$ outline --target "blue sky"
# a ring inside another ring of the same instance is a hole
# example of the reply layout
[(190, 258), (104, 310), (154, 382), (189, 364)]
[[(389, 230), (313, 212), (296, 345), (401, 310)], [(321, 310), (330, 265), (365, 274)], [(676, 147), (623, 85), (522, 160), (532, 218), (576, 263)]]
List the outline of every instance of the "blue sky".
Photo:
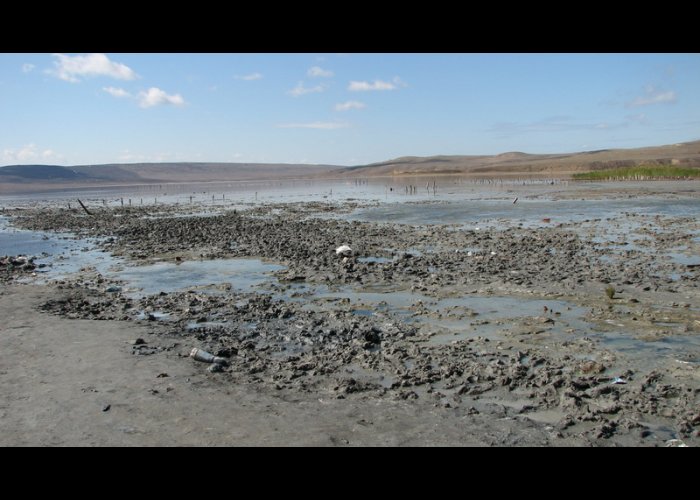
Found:
[(700, 54), (25, 54), (0, 54), (0, 165), (38, 163), (68, 165), (123, 162), (188, 161), (314, 163), (349, 165), (377, 162), (401, 156), (497, 154), (505, 152), (552, 153), (659, 145), (700, 139)]

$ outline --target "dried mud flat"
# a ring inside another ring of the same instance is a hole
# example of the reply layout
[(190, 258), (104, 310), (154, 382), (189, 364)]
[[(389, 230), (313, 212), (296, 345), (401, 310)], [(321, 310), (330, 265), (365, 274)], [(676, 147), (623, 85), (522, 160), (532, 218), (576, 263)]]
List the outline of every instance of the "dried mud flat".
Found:
[[(253, 258), (281, 266), (261, 284), (244, 289), (228, 283), (150, 294), (136, 291), (118, 275), (88, 267), (68, 277), (36, 285), (19, 266), (0, 268), (0, 341), (2, 345), (2, 444), (81, 445), (562, 445), (697, 446), (700, 442), (700, 302), (698, 269), (700, 224), (695, 217), (624, 213), (608, 218), (524, 227), (480, 228), (450, 225), (416, 226), (349, 221), (343, 219), (357, 204), (304, 203), (255, 206), (247, 210), (184, 214), (184, 207), (96, 208), (93, 216), (56, 207), (4, 211), (15, 227), (99, 238), (99, 246), (137, 270), (156, 264), (167, 269), (198, 262), (226, 266), (230, 259)], [(220, 372), (211, 372), (187, 355), (196, 346), (228, 360)], [(334, 249), (345, 243), (353, 248), (351, 257), (337, 256)]]

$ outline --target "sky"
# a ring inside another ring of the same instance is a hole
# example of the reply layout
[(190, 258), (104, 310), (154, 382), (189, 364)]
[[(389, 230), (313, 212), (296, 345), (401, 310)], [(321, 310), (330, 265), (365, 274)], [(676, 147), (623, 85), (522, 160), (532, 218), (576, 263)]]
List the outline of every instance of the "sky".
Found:
[(663, 145), (700, 139), (700, 54), (191, 54), (64, 54), (0, 53), (0, 165), (19, 164), (72, 165), (145, 162), (248, 162), (359, 165), (408, 156), (501, 154), (505, 152), (556, 153)]

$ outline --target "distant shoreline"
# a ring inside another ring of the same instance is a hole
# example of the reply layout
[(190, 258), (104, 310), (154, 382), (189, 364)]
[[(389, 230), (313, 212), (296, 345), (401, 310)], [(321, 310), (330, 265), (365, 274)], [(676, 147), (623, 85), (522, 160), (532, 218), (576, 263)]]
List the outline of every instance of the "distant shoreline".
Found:
[(600, 172), (621, 171), (642, 172), (670, 168), (678, 172), (700, 170), (700, 140), (684, 143), (644, 148), (588, 151), (565, 154), (534, 154), (512, 152), (495, 155), (465, 155), (418, 157), (408, 156), (372, 164), (348, 166), (309, 164), (218, 163), (214, 162), (143, 163), (63, 166), (51, 165), (13, 165), (0, 167), (0, 195), (26, 194), (67, 190), (137, 188), (177, 184), (212, 184), (295, 181), (371, 179), (402, 179), (409, 178), (434, 179), (450, 177), (497, 180), (516, 179), (571, 179), (586, 173), (593, 173), (592, 178), (598, 177)]

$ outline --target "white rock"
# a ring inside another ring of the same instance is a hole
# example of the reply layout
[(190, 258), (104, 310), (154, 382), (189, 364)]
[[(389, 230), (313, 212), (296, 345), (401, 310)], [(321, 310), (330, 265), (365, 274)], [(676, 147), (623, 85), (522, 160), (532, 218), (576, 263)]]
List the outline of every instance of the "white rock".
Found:
[(338, 247), (335, 251), (337, 255), (351, 255), (352, 253), (352, 249), (347, 245), (342, 245)]
[(665, 447), (688, 447), (684, 442), (678, 439), (672, 439), (667, 441), (666, 440)]

